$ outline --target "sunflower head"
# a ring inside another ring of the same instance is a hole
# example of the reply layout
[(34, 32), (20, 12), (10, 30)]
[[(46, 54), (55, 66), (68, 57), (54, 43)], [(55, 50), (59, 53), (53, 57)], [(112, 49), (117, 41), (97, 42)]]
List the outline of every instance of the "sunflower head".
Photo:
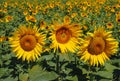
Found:
[(8, 39), (6, 38), (8, 37), (0, 36), (0, 37), (0, 43)]
[(58, 23), (58, 22), (53, 25), (53, 31), (51, 33), (50, 39), (52, 39), (51, 49), (52, 47), (54, 50), (54, 52), (58, 50), (60, 50), (61, 53), (67, 53), (68, 51), (73, 52), (75, 52), (76, 48), (77, 50), (77, 46), (80, 42), (79, 41), (80, 38), (79, 38), (81, 35), (80, 25), (78, 24), (73, 23), (72, 25), (70, 22), (70, 18), (67, 16), (64, 17), (64, 22), (61, 24)]
[(113, 24), (110, 22), (107, 23), (107, 28), (109, 29), (113, 28)]
[(14, 19), (13, 18), (12, 16), (6, 16), (5, 21), (6, 22), (8, 22)]
[(107, 31), (106, 31), (104, 27), (98, 27), (100, 28), (96, 28), (94, 32), (95, 33), (89, 33), (88, 32), (89, 36), (88, 35), (84, 41), (84, 44), (81, 46), (82, 52), (80, 55), (81, 55), (81, 60), (85, 60), (84, 61), (89, 63), (90, 65), (94, 66), (96, 65), (97, 67), (100, 63), (100, 65), (104, 65), (104, 62), (109, 59), (109, 58), (111, 55), (116, 53), (117, 51), (118, 45), (118, 41), (117, 43), (116, 39), (113, 38), (111, 33), (113, 32)]
[(64, 44), (68, 42), (70, 39), (71, 35), (71, 31), (67, 28), (63, 26), (62, 28), (61, 26), (61, 28), (57, 30), (55, 36), (56, 34), (56, 40), (60, 43)]
[(35, 37), (31, 35), (27, 35), (23, 36), (20, 40), (20, 44), (22, 48), (26, 51), (30, 51), (34, 49), (37, 43), (37, 41)]
[(119, 23), (120, 23), (120, 12), (117, 12), (116, 15), (116, 22)]
[(44, 40), (45, 38), (45, 34), (44, 36), (41, 32), (40, 34), (39, 31), (35, 25), (32, 29), (32, 27), (20, 26), (20, 28), (19, 28), (14, 32), (12, 37), (9, 38), (10, 43), (13, 50), (13, 53), (14, 51), (18, 59), (21, 58), (22, 58), (23, 61), (26, 60), (29, 62), (30, 61), (35, 61), (41, 54), (39, 53), (42, 53), (42, 49), (44, 44), (45, 44)]
[(37, 21), (35, 17), (31, 15), (27, 15), (26, 17), (26, 21), (34, 22), (38, 22)]
[(88, 52), (94, 55), (97, 55), (103, 52), (105, 47), (105, 41), (100, 37), (94, 37), (96, 38), (92, 38), (90, 41), (88, 48)]

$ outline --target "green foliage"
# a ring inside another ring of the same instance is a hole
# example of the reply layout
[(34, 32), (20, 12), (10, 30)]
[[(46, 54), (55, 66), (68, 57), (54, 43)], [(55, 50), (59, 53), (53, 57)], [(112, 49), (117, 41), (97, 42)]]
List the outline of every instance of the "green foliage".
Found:
[[(35, 66), (30, 70), (29, 75), (31, 81), (50, 81), (50, 80), (53, 80), (56, 79), (59, 76), (56, 73), (53, 72), (47, 72), (42, 69), (40, 66), (37, 65)], [(37, 74), (37, 75), (36, 74)], [(36, 76), (35, 75), (36, 75)]]

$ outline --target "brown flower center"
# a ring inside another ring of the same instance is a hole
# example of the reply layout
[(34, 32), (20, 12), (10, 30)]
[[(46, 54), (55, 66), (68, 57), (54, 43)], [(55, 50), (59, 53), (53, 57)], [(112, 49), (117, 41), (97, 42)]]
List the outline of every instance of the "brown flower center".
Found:
[(120, 18), (119, 19), (118, 17), (117, 22), (120, 22)]
[(64, 27), (60, 28), (60, 29), (56, 31), (56, 39), (58, 42), (63, 44), (68, 42), (71, 36), (71, 31), (68, 29)]
[(30, 51), (34, 49), (37, 43), (36, 38), (32, 35), (27, 35), (23, 36), (20, 40), (20, 44), (23, 50), (28, 51)]
[(96, 38), (91, 39), (90, 43), (88, 47), (88, 52), (94, 55), (97, 55), (103, 52), (105, 48), (105, 43), (104, 39), (100, 37), (96, 37)]

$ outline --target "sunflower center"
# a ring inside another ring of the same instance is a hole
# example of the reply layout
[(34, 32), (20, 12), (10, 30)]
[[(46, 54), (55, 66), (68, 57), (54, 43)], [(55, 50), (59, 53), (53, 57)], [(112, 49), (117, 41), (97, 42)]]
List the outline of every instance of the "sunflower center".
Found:
[(118, 22), (120, 22), (120, 19), (118, 19)]
[(36, 38), (32, 35), (26, 35), (22, 37), (20, 41), (20, 44), (23, 49), (23, 50), (28, 51), (30, 51), (34, 49), (37, 43)]
[(96, 38), (91, 39), (90, 43), (88, 47), (88, 52), (94, 55), (97, 55), (103, 52), (105, 48), (105, 43), (104, 39), (100, 37), (96, 37)]
[(60, 29), (56, 31), (56, 39), (58, 42), (63, 44), (68, 42), (71, 36), (71, 31), (68, 29), (64, 27), (60, 28)]

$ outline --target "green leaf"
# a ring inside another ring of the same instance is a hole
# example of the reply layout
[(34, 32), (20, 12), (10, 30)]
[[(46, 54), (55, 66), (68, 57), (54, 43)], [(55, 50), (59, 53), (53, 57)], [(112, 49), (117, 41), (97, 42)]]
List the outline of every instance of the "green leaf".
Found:
[(101, 81), (112, 81), (108, 79), (100, 79), (102, 80), (98, 80)]
[(77, 76), (67, 76), (66, 79), (72, 81), (78, 81), (78, 80)]
[(110, 61), (114, 64), (115, 63), (119, 63), (120, 65), (120, 59), (115, 59)]
[(40, 65), (36, 65), (32, 67), (33, 68), (29, 70), (29, 74), (32, 75), (32, 74), (35, 75), (33, 74), (38, 73), (42, 71), (42, 67), (38, 66)]
[(102, 77), (103, 77), (107, 78), (112, 79), (113, 74), (111, 73), (113, 72), (104, 71), (100, 71), (94, 74), (101, 76)]
[(56, 63), (55, 63), (51, 61), (46, 62), (51, 66), (56, 66)]
[(105, 66), (105, 70), (103, 71), (99, 71), (94, 74), (96, 74), (102, 77), (112, 79), (113, 75), (113, 71), (116, 69), (120, 69), (118, 68), (117, 67), (110, 64), (111, 63), (106, 63)]
[(9, 78), (1, 79), (0, 81), (17, 81), (17, 78), (7, 77)]
[(30, 81), (48, 81), (56, 79), (58, 76), (55, 72), (48, 72), (42, 69), (40, 66), (37, 65), (35, 66), (30, 70), (29, 75)]
[(40, 58), (43, 58), (47, 60), (51, 60), (53, 57), (53, 55), (52, 54), (48, 55), (45, 55)]
[(70, 56), (69, 58), (68, 54), (59, 54), (60, 58), (60, 61), (63, 61), (65, 59), (66, 60), (70, 60)]
[(28, 81), (28, 74), (26, 72), (25, 74), (21, 73), (19, 76), (20, 81)]
[(120, 68), (117, 67), (112, 65), (113, 64), (107, 63), (105, 65), (105, 69), (110, 72), (113, 72), (114, 69), (120, 69)]
[(73, 61), (75, 59), (72, 54), (59, 54), (60, 56), (60, 61), (66, 60), (69, 61)]
[(4, 68), (0, 68), (0, 77), (5, 75), (8, 69)]
[(88, 70), (84, 68), (82, 68), (82, 70), (83, 74), (87, 74), (88, 72)]

